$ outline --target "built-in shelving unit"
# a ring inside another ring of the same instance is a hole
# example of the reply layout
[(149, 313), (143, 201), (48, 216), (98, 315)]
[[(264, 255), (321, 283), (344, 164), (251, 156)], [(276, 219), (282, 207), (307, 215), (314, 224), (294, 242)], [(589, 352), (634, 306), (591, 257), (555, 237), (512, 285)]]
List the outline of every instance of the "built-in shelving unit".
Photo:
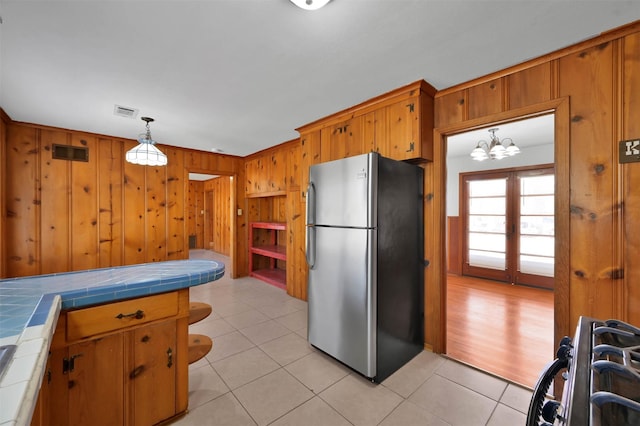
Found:
[[(276, 222), (251, 222), (249, 230), (249, 275), (281, 288), (286, 289), (286, 270), (278, 267), (278, 260), (282, 261), (286, 261), (286, 245), (278, 245), (278, 231), (282, 231), (286, 230), (286, 223)], [(268, 267), (263, 267), (264, 262), (255, 262), (254, 255), (256, 255), (268, 258)], [(270, 234), (265, 238), (261, 238), (255, 234), (259, 228)], [(265, 241), (258, 244), (255, 241)]]

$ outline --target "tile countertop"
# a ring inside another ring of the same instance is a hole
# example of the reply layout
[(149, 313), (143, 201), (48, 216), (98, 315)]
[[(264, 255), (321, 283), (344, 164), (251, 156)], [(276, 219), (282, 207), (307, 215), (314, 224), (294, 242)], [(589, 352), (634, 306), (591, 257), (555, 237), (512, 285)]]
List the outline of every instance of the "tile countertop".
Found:
[(222, 263), (209, 260), (177, 260), (134, 265), (0, 280), (0, 345), (18, 345), (11, 361), (0, 377), (0, 426), (29, 424), (40, 387), (51, 339), (61, 310), (78, 308), (171, 291), (199, 285), (219, 279), (224, 275), (225, 267)]

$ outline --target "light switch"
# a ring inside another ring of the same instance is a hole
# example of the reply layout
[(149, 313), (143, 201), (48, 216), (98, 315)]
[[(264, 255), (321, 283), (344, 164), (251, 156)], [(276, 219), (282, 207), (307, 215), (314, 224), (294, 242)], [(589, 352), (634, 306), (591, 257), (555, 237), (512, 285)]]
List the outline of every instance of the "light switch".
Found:
[(240, 209), (237, 209), (237, 215), (240, 216), (242, 215), (242, 209), (238, 208)]

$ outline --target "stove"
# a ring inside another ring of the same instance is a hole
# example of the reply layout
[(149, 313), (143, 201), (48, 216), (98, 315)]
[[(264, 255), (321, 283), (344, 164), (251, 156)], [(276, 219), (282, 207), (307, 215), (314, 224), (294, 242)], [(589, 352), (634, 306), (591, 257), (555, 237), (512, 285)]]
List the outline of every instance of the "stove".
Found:
[[(580, 317), (574, 338), (565, 337), (561, 340), (554, 361), (549, 364), (541, 374), (534, 389), (527, 417), (527, 426), (615, 426), (640, 425), (640, 329), (630, 324), (617, 320), (602, 321), (587, 317)], [(565, 381), (561, 401), (548, 400), (547, 397), (554, 380), (561, 378)]]

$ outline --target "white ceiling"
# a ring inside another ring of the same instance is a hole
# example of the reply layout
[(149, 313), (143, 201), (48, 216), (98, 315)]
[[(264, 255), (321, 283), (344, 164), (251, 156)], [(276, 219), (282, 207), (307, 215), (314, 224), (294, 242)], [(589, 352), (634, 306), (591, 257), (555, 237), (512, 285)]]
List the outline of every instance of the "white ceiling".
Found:
[[(440, 90), (582, 41), (600, 33), (640, 19), (640, 0), (508, 0), (334, 0), (318, 12), (301, 11), (287, 0), (115, 1), (105, 0), (46, 1), (0, 0), (0, 105), (12, 119), (133, 139), (145, 128), (140, 116), (153, 116), (152, 135), (159, 143), (203, 150), (220, 149), (225, 153), (243, 156), (297, 137), (295, 128), (414, 81), (424, 79)], [(135, 120), (113, 115), (115, 104), (140, 110)]]

